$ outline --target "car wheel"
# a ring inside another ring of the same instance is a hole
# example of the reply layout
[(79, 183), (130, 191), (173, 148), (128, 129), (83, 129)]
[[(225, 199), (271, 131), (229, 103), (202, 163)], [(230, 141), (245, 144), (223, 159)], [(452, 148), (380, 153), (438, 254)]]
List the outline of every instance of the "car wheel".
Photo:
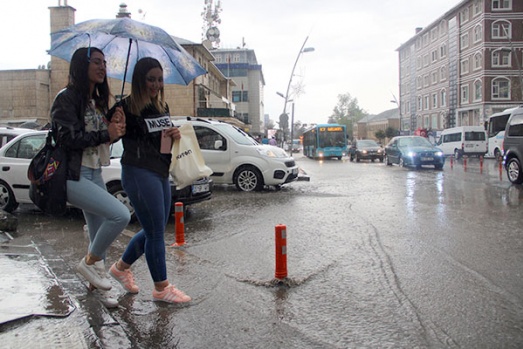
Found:
[(507, 175), (510, 182), (515, 184), (519, 184), (523, 183), (523, 170), (520, 161), (516, 158), (510, 158), (506, 166)]
[(501, 152), (497, 147), (494, 152), (494, 155), (495, 159), (499, 161), (503, 159), (502, 158)]
[(382, 157), (379, 158), (380, 163), (383, 163), (384, 162), (384, 158)]
[(401, 157), (400, 156), (399, 162), (399, 166), (402, 167), (406, 167), (406, 165), (403, 158)]
[(263, 189), (263, 179), (261, 174), (257, 168), (250, 166), (244, 166), (237, 170), (236, 174), (234, 177), (234, 181), (236, 186), (238, 190), (247, 192), (252, 191), (259, 191)]
[(442, 170), (443, 168), (443, 164), (436, 164), (435, 167), (436, 170)]
[[(385, 162), (387, 166), (392, 166), (392, 162), (391, 164), (390, 160), (388, 156), (385, 156)], [(383, 159), (382, 160), (383, 162)]]
[(350, 154), (350, 161), (353, 162), (354, 161), (354, 157), (353, 154)]
[(12, 190), (6, 182), (0, 180), (0, 209), (10, 213), (11, 212), (15, 210), (18, 206), (18, 202), (16, 202), (13, 191)]
[(356, 162), (360, 162), (361, 159), (360, 158), (357, 152), (356, 155)]
[(135, 222), (137, 220), (136, 216), (135, 211), (129, 198), (127, 194), (123, 189), (123, 188), (120, 183), (110, 183), (107, 188), (108, 192), (112, 195), (128, 208), (129, 211), (131, 216), (131, 222)]

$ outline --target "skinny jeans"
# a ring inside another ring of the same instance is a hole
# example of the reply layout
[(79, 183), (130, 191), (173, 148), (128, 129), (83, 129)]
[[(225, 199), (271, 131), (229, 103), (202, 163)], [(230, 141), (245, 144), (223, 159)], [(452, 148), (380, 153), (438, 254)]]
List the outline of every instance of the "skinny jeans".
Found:
[(151, 276), (155, 283), (167, 280), (166, 269), (164, 232), (169, 218), (171, 202), (171, 188), (168, 177), (164, 177), (155, 172), (145, 169), (128, 165), (122, 165), (122, 183), (123, 187), (130, 199), (142, 228), (131, 240), (122, 257), (122, 261), (131, 265), (144, 253)]
[(82, 166), (79, 181), (67, 180), (67, 197), (70, 204), (82, 210), (88, 227), (89, 243), (89, 252), (93, 255), (102, 259), (106, 258), (106, 251), (119, 234), (123, 231), (130, 221), (130, 213), (127, 207), (107, 191), (106, 186), (101, 175), (102, 169), (94, 169)]

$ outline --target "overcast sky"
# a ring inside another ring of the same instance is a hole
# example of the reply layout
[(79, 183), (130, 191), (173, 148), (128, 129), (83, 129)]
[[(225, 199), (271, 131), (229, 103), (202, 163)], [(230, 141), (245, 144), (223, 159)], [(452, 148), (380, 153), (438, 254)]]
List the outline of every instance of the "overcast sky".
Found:
[[(416, 27), (426, 27), (462, 0), (228, 0), (222, 0), (220, 35), (222, 49), (241, 47), (243, 39), (247, 48), (255, 50), (258, 62), (262, 67), (265, 80), (265, 112), (276, 122), (283, 109), (284, 99), (278, 96), (275, 92), (285, 93), (293, 65), (304, 41), (308, 37), (306, 47), (313, 47), (315, 52), (301, 54), (292, 83), (301, 82), (305, 91), (295, 99), (295, 119), (305, 123), (326, 122), (337, 102), (337, 95), (348, 93), (358, 100), (359, 106), (373, 115), (397, 106), (391, 102), (394, 93), (398, 98), (398, 57), (396, 49), (414, 35)], [(21, 69), (33, 69), (50, 61), (46, 51), (50, 46), (49, 27), (49, 6), (58, 6), (60, 0), (24, 0), (4, 2), (0, 24), (0, 70)], [(67, 0), (68, 5), (77, 9), (75, 16), (76, 23), (95, 18), (114, 18), (122, 2), (126, 3), (133, 19), (161, 27), (172, 35), (196, 42), (201, 42), (202, 35), (204, 0)]]

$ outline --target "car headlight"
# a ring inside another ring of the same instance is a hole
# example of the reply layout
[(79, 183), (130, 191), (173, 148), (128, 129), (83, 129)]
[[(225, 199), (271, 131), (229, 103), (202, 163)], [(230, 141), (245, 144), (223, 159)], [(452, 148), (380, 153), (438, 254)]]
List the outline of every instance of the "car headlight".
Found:
[(283, 149), (275, 147), (260, 147), (256, 149), (258, 151), (260, 155), (272, 158), (286, 158), (289, 156), (288, 155)]
[(383, 153), (383, 149), (378, 149), (377, 152), (378, 154), (382, 154)]
[(407, 154), (408, 157), (416, 157), (417, 155), (418, 154), (412, 151), (409, 151)]
[(361, 150), (362, 154), (367, 154), (367, 150)]
[(444, 156), (443, 152), (439, 151), (437, 152), (435, 152), (434, 155), (438, 157), (443, 157)]

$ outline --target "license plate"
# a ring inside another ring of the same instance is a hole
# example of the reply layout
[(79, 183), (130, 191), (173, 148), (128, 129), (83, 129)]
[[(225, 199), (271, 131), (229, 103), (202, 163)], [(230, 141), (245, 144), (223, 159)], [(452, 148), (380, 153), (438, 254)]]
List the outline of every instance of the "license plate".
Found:
[(192, 193), (195, 194), (196, 194), (209, 191), (209, 184), (197, 184), (192, 186)]
[(421, 157), (421, 160), (424, 161), (432, 161), (434, 160), (433, 157)]
[(294, 175), (298, 174), (298, 168), (294, 168), (293, 170), (292, 168), (292, 174)]

